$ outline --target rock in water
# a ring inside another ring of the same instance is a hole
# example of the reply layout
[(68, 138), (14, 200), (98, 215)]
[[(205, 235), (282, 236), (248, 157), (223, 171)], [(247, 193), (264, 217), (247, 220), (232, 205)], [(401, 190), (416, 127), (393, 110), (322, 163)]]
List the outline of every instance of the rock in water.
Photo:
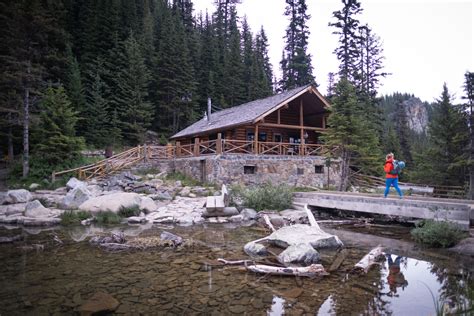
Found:
[(170, 240), (173, 242), (174, 246), (176, 246), (180, 245), (183, 241), (182, 237), (178, 236), (166, 231), (163, 231), (160, 236), (160, 239), (165, 240)]
[(96, 292), (95, 294), (79, 307), (79, 311), (81, 316), (101, 314), (103, 313), (112, 312), (116, 310), (120, 303), (113, 297), (110, 294), (102, 292)]
[(35, 201), (29, 202), (26, 205), (25, 211), (25, 215), (26, 217), (37, 218), (42, 218), (49, 217), (53, 216), (50, 209), (44, 207), (38, 200), (33, 200)]
[(294, 224), (296, 225), (282, 227), (268, 236), (267, 241), (283, 248), (286, 248), (292, 245), (296, 245), (301, 243), (310, 244), (314, 249), (327, 248), (338, 248), (343, 246), (342, 241), (337, 236), (327, 233), (316, 227), (302, 224)]
[(278, 255), (278, 261), (283, 264), (287, 265), (292, 263), (303, 264), (304, 266), (308, 266), (312, 264), (320, 261), (320, 255), (311, 245), (302, 243), (303, 244), (292, 245), (290, 246)]
[(268, 254), (268, 252), (265, 246), (261, 244), (251, 241), (252, 242), (248, 242), (244, 247), (244, 252), (248, 255), (252, 257), (264, 256)]
[(23, 189), (20, 189), (16, 190), (10, 190), (7, 192), (7, 196), (5, 200), (7, 204), (25, 203), (31, 201), (32, 197), (31, 193), (27, 190)]

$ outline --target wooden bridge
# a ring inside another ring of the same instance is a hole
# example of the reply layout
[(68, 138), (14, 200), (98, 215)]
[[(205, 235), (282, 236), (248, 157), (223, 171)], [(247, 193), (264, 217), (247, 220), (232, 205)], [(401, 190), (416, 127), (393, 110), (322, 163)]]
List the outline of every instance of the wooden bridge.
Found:
[(470, 226), (470, 222), (474, 220), (474, 201), (467, 200), (444, 199), (429, 197), (405, 197), (399, 200), (398, 196), (389, 196), (387, 199), (380, 195), (338, 192), (330, 191), (322, 191), (318, 192), (301, 192), (295, 193), (294, 207), (302, 207), (305, 203), (312, 207), (319, 208), (345, 210), (361, 213), (378, 214), (389, 216), (422, 219), (447, 220), (457, 223), (463, 230), (468, 230)]

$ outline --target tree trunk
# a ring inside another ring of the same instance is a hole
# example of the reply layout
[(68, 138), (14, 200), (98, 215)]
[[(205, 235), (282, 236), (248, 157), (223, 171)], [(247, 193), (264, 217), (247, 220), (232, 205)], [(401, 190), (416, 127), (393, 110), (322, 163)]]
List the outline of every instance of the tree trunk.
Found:
[(340, 185), (338, 189), (340, 191), (345, 191), (347, 187), (349, 175), (349, 154), (346, 149), (342, 149), (341, 160), (341, 181)]
[(10, 111), (8, 114), (8, 121), (9, 125), (8, 130), (8, 137), (7, 135), (8, 141), (8, 163), (10, 164), (13, 162), (14, 158), (13, 141), (12, 122), (12, 115)]
[[(23, 174), (23, 178), (28, 177), (29, 171), (29, 107), (30, 95), (29, 97), (30, 92), (28, 82), (25, 87), (25, 93), (23, 103), (23, 109), (24, 113), (23, 118)], [(28, 76), (30, 73), (30, 66), (28, 62), (27, 70)]]

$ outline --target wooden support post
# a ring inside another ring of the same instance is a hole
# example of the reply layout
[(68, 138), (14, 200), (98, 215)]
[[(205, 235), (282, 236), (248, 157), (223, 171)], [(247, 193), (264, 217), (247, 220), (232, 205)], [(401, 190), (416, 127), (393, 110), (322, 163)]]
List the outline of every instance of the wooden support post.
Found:
[(254, 153), (258, 155), (259, 154), (258, 143), (258, 132), (259, 134), (258, 127), (258, 122), (255, 126), (254, 139), (255, 148), (254, 149)]
[(300, 149), (299, 153), (300, 155), (304, 155), (304, 145), (305, 141), (304, 136), (304, 130), (303, 125), (304, 127), (303, 114), (303, 101), (301, 97), (300, 102)]
[(145, 163), (149, 162), (148, 161), (148, 150), (146, 142), (143, 147), (143, 158)]
[(194, 147), (194, 156), (199, 156), (199, 143), (200, 141), (198, 137), (195, 138)]
[(281, 123), (280, 118), (280, 109), (278, 109), (277, 112), (277, 124), (280, 124)]
[(177, 141), (176, 144), (176, 157), (180, 157), (181, 155), (181, 146), (180, 141)]
[(222, 134), (220, 133), (217, 134), (216, 147), (216, 154), (222, 154)]
[(53, 184), (54, 183), (56, 179), (56, 175), (55, 172), (52, 172), (51, 180)]
[(326, 116), (323, 115), (322, 120), (322, 128), (326, 128)]

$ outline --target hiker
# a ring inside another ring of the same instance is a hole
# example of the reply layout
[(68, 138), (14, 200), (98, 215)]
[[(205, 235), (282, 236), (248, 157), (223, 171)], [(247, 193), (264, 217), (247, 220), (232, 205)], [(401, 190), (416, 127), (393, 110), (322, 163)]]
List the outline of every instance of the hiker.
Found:
[(391, 254), (387, 254), (389, 274), (388, 273), (387, 279), (389, 286), (391, 295), (392, 294), (396, 294), (397, 290), (397, 287), (402, 287), (402, 291), (408, 284), (400, 268), (400, 262), (402, 258), (401, 256), (397, 256), (395, 260), (393, 262), (392, 260), (392, 256)]
[(394, 172), (395, 169), (394, 164), (394, 153), (390, 153), (386, 155), (386, 160), (384, 166), (384, 170), (386, 174), (386, 186), (384, 194), (385, 199), (386, 198), (392, 185), (395, 188), (399, 195), (401, 200), (403, 198), (403, 194), (399, 187), (398, 186), (398, 172)]

